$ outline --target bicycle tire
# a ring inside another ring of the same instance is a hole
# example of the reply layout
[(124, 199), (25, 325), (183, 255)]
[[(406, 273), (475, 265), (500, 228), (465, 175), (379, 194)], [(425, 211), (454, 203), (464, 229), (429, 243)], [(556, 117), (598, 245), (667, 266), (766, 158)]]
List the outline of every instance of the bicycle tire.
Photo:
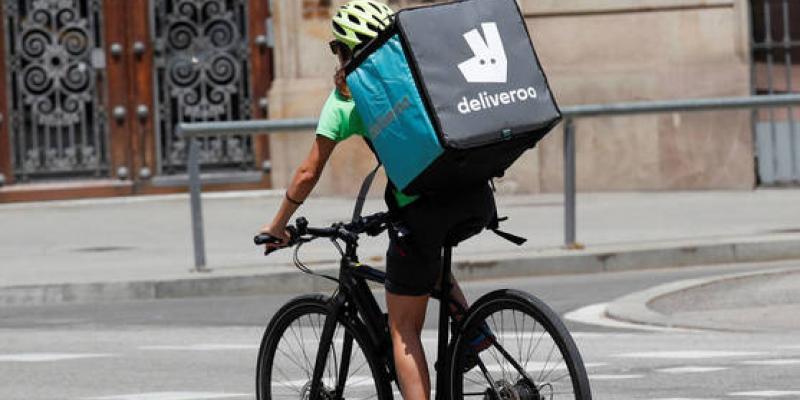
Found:
[[(256, 376), (256, 392), (258, 400), (309, 399), (311, 378), (318, 349), (320, 337), (326, 318), (330, 311), (329, 298), (322, 295), (305, 295), (294, 299), (285, 304), (272, 318), (263, 336), (258, 356)], [(385, 367), (364, 335), (359, 323), (340, 318), (338, 322), (330, 350), (323, 380), (323, 399), (350, 398), (374, 398), (385, 400), (393, 398), (390, 382)], [(338, 370), (341, 362), (336, 359), (348, 334), (353, 338), (350, 365), (343, 393), (335, 394), (338, 380), (329, 368), (333, 364), (333, 370)], [(296, 346), (297, 354), (290, 354), (282, 344), (291, 345), (293, 341)], [(276, 363), (289, 363), (293, 368), (291, 372), (282, 370)], [(308, 327), (294, 328), (297, 321), (310, 323)], [(365, 366), (369, 369), (369, 376), (361, 375)], [(362, 357), (361, 363), (354, 362), (353, 357)]]
[[(478, 398), (489, 399), (560, 399), (591, 400), (591, 391), (588, 378), (582, 358), (574, 341), (561, 320), (545, 303), (529, 293), (508, 289), (491, 292), (480, 298), (465, 314), (461, 328), (451, 342), (448, 369), (449, 398), (456, 399)], [(484, 363), (466, 371), (469, 357), (475, 362), (473, 346), (468, 343), (470, 337), (473, 341), (484, 321), (492, 331), (487, 342), (495, 342), (479, 354), (480, 359), (492, 364), (488, 365)], [(539, 345), (550, 341), (551, 347), (544, 362), (537, 361)], [(560, 356), (558, 362), (552, 358), (556, 349)], [(518, 321), (518, 317), (529, 317), (531, 322)], [(571, 384), (562, 381), (564, 377), (569, 377)], [(529, 344), (523, 341), (528, 335), (531, 340)], [(509, 358), (515, 358), (516, 367)], [(506, 319), (509, 313), (513, 320)], [(496, 379), (499, 372), (502, 379)], [(526, 375), (520, 374), (523, 369)]]

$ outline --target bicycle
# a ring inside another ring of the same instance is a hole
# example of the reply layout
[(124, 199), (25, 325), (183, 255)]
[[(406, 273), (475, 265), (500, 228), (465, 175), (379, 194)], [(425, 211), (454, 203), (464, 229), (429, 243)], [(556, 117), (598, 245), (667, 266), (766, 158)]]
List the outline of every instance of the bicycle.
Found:
[[(331, 400), (336, 399), (393, 399), (395, 393), (392, 389), (392, 381), (396, 381), (391, 341), (387, 326), (387, 315), (380, 308), (367, 282), (382, 284), (386, 278), (383, 272), (360, 262), (357, 257), (358, 239), (363, 233), (375, 237), (390, 227), (387, 213), (378, 213), (364, 217), (354, 217), (351, 223), (338, 222), (323, 228), (309, 227), (306, 218), (298, 218), (295, 225), (288, 228), (292, 236), (288, 247), (294, 247), (294, 263), (301, 271), (333, 280), (338, 286), (332, 296), (304, 295), (289, 301), (272, 317), (262, 339), (257, 362), (256, 391), (258, 400), (289, 399)], [(571, 336), (559, 318), (545, 303), (528, 293), (510, 289), (496, 290), (481, 297), (466, 311), (448, 296), (452, 286), (448, 279), (441, 279), (440, 286), (431, 296), (440, 301), (438, 328), (435, 399), (483, 398), (489, 400), (523, 400), (568, 399), (591, 400), (589, 381), (579, 352)], [(316, 274), (301, 262), (298, 254), (302, 245), (320, 238), (329, 239), (341, 255), (338, 277)], [(468, 341), (479, 333), (490, 340), (490, 347), (477, 355)], [(443, 276), (450, 276), (452, 251), (456, 243), (448, 242), (443, 249)], [(255, 237), (255, 244), (277, 243), (276, 239), (264, 234)], [(455, 315), (448, 304), (457, 307)], [(541, 346), (550, 348), (539, 352)]]

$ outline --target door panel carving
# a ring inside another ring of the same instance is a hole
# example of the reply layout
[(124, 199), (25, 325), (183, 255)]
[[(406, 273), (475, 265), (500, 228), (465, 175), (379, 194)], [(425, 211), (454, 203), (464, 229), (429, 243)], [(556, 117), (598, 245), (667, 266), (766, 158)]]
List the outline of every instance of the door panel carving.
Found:
[(102, 50), (102, 0), (17, 0), (4, 2), (6, 79), (14, 176), (21, 181), (45, 178), (108, 175), (108, 138), (106, 122), (106, 109), (103, 101), (105, 60)]
[[(152, 0), (153, 30), (155, 46), (154, 75), (157, 108), (156, 141), (159, 173), (167, 175), (184, 172), (186, 167), (186, 142), (175, 135), (174, 126), (180, 122), (240, 120), (250, 119), (252, 110), (250, 84), (250, 52), (248, 44), (247, 0)], [(200, 157), (204, 170), (252, 168), (254, 161), (251, 137), (210, 138), (201, 140)]]

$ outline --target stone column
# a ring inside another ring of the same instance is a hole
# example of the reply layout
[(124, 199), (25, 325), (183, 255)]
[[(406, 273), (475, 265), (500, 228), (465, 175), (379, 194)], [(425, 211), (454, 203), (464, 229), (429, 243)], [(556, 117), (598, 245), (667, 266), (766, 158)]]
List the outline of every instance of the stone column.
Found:
[[(342, 2), (326, 0), (272, 0), (275, 35), (275, 80), (269, 94), (270, 118), (283, 118), (318, 117), (321, 108), (334, 86), (332, 78), (337, 66), (337, 60), (329, 50), (328, 43), (332, 38), (330, 27), (330, 17)], [(338, 145), (315, 191), (314, 195), (332, 195), (355, 196), (361, 180), (377, 162), (362, 139), (352, 138)], [(313, 131), (307, 131), (272, 135), (270, 148), (273, 165), (273, 186), (280, 189), (287, 186), (296, 168), (308, 153), (315, 136)], [(385, 183), (377, 179), (373, 188), (373, 193), (380, 193)]]

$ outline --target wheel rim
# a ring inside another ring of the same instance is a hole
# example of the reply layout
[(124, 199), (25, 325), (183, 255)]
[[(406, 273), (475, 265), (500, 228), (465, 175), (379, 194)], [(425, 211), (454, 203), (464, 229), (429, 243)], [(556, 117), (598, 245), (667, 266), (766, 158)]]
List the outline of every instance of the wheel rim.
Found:
[[(269, 398), (274, 400), (293, 399), (310, 399), (311, 383), (314, 365), (326, 316), (322, 313), (306, 313), (294, 319), (287, 324), (275, 347), (269, 367)], [(378, 389), (368, 362), (361, 347), (356, 340), (352, 340), (352, 350), (349, 359), (349, 366), (341, 393), (336, 393), (340, 383), (338, 376), (343, 359), (343, 351), (346, 335), (351, 337), (349, 331), (343, 325), (337, 324), (323, 374), (320, 398), (324, 400), (335, 399), (365, 399), (378, 398)]]
[[(527, 312), (512, 308), (504, 308), (487, 313), (484, 320), (496, 338), (496, 343), (480, 353), (480, 357), (485, 367), (485, 372), (480, 366), (476, 366), (468, 371), (455, 373), (454, 390), (464, 398), (502, 400), (576, 399), (573, 379), (563, 352), (548, 329)], [(469, 346), (467, 340), (460, 340), (456, 357), (457, 365), (464, 365)], [(481, 324), (471, 323), (472, 327), (463, 334), (464, 338), (473, 338)], [(515, 360), (525, 374), (520, 373), (510, 360), (508, 356)]]

